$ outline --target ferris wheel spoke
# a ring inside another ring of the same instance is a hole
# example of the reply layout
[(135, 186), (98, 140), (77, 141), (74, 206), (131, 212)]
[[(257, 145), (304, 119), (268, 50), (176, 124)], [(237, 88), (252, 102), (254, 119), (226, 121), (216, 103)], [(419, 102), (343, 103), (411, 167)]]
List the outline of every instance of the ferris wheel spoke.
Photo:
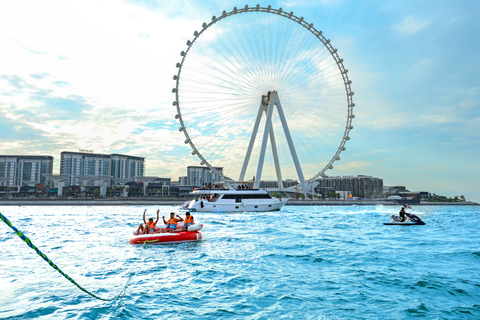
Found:
[[(240, 84), (243, 84), (244, 86), (248, 86), (248, 82), (245, 81), (242, 77), (231, 70), (228, 70), (228, 67), (224, 67), (221, 73), (219, 69), (215, 70), (220, 65), (222, 65), (221, 61), (216, 61), (215, 65), (211, 66), (208, 64), (203, 64), (202, 67), (192, 68), (189, 72), (193, 74), (209, 74), (207, 75), (213, 74), (216, 76), (215, 78), (211, 77), (206, 78), (200, 83), (198, 83), (198, 79), (189, 78), (188, 75), (183, 77), (182, 78), (182, 82), (196, 83), (196, 86), (200, 87), (210, 86), (214, 89), (221, 85), (223, 82), (223, 86), (229, 88), (225, 84), (229, 84), (231, 88), (236, 87)], [(232, 71), (229, 75), (224, 70), (227, 69), (227, 71)], [(192, 60), (197, 60), (193, 56)], [(201, 61), (198, 59), (199, 64)]]
[[(204, 27), (189, 43), (179, 68), (175, 87), (177, 115), (188, 144), (193, 148), (192, 154), (198, 155), (213, 172), (216, 167), (224, 167), (224, 177), (238, 177), (248, 148), (251, 144), (250, 159), (243, 176), (257, 176), (256, 166), (264, 162), (262, 178), (276, 180), (271, 176), (292, 179), (299, 173), (292, 155), (292, 147), (296, 149), (301, 169), (309, 180), (317, 178), (327, 170), (342, 150), (351, 127), (352, 109), (350, 83), (342, 62), (325, 37), (314, 28), (293, 15), (276, 9), (246, 8), (223, 15)], [(284, 122), (279, 116), (280, 105), (261, 106), (262, 96), (274, 90), (285, 116)], [(271, 107), (279, 110), (270, 110), (271, 130), (266, 128), (267, 112)], [(289, 129), (293, 145), (287, 143), (286, 125)], [(269, 137), (261, 150), (261, 137), (265, 135)], [(256, 118), (259, 126), (255, 137), (254, 132)]]
[(211, 126), (207, 129), (201, 130), (203, 131), (199, 133), (199, 135), (203, 135), (206, 139), (207, 136), (205, 135), (210, 132), (214, 132), (222, 128), (223, 125), (222, 122), (229, 123), (231, 123), (237, 118), (234, 116), (230, 116), (232, 117), (227, 117), (221, 120), (223, 121), (221, 122), (217, 122), (215, 126)]

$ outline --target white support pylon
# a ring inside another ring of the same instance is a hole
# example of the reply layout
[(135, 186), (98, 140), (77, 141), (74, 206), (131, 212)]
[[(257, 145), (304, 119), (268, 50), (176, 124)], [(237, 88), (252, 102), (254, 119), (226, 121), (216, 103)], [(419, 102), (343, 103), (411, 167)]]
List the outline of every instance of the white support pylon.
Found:
[(306, 197), (307, 191), (306, 183), (297, 155), (290, 133), (286, 120), (277, 92), (273, 91), (270, 95), (270, 100), (269, 105), (276, 105), (277, 109), (287, 141), (290, 151), (292, 158), (294, 162), (298, 177), (302, 186), (305, 197)]
[(276, 146), (275, 138), (274, 134), (273, 127), (272, 125), (270, 128), (270, 135), (269, 133), (272, 150), (276, 172), (278, 184), (278, 187), (281, 191), (283, 187), (283, 182), (282, 178), (280, 165)]
[(264, 101), (264, 96), (261, 102), (249, 144), (240, 175), (239, 180), (243, 181), (250, 158), (251, 154), (258, 130), (263, 111), (266, 113), (266, 119), (262, 142), (257, 170), (255, 178), (256, 182), (256, 188), (259, 188), (263, 167), (268, 136), (270, 135), (270, 141), (272, 149), (279, 188), (283, 188), (283, 183), (280, 166), (272, 124), (272, 116), (274, 107), (276, 107), (279, 115), (293, 161), (305, 196), (307, 192), (307, 187), (294, 145), (278, 95), (276, 91), (273, 91), (268, 93), (268, 102)]
[(263, 167), (266, 149), (267, 144), (268, 140), (268, 136), (270, 132), (272, 122), (273, 106), (270, 102), (267, 109), (267, 111), (265, 125), (261, 147), (259, 156), (259, 160), (257, 168), (256, 176), (256, 181), (260, 184)]
[(249, 144), (242, 168), (239, 179), (239, 181), (243, 181), (245, 176), (246, 171), (250, 158), (253, 147), (255, 141), (259, 126), (262, 115), (262, 113), (266, 110), (263, 104), (261, 102), (257, 115), (254, 127)]

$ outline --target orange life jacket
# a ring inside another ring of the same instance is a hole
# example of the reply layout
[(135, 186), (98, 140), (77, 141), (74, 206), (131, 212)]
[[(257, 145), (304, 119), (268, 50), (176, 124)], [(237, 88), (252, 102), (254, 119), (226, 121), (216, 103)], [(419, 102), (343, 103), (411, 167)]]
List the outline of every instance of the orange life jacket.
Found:
[(167, 229), (169, 228), (173, 229), (176, 229), (177, 227), (177, 223), (175, 219), (176, 218), (172, 218), (168, 220), (167, 223)]
[(187, 227), (193, 224), (193, 216), (186, 216), (184, 222), (184, 227)]
[(155, 231), (155, 222), (147, 222), (147, 226), (152, 230), (150, 231)]

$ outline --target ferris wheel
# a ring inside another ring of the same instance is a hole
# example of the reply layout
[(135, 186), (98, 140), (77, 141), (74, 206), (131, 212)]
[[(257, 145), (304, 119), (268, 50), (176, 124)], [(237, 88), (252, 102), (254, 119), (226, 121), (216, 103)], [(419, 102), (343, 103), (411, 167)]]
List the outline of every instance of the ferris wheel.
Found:
[(340, 159), (340, 153), (345, 150), (354, 117), (351, 84), (347, 70), (337, 52), (326, 37), (310, 23), (290, 12), (257, 5), (256, 7), (233, 8), (229, 13), (225, 11), (218, 17), (213, 16), (210, 22), (203, 23), (201, 31), (194, 31), (194, 38), (186, 43), (187, 49), (181, 52), (181, 62), (177, 63), (178, 74), (173, 77), (177, 84), (172, 90), (175, 94), (176, 119), (180, 122), (179, 130), (185, 134), (185, 143), (191, 146), (193, 155), (199, 157), (201, 165), (205, 165), (225, 179), (242, 181), (253, 176), (255, 181), (266, 180), (278, 181), (280, 187), (284, 179), (298, 180), (303, 187), (322, 176)]

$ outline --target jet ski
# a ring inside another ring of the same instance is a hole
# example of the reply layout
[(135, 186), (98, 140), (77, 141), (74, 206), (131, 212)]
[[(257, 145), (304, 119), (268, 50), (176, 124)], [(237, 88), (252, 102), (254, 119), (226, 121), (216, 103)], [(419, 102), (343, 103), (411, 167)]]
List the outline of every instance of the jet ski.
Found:
[(400, 221), (400, 217), (397, 215), (393, 215), (391, 216), (392, 220), (389, 222), (384, 223), (384, 225), (425, 225), (425, 224), (419, 217), (414, 214), (409, 213), (405, 213), (405, 219), (404, 221)]

